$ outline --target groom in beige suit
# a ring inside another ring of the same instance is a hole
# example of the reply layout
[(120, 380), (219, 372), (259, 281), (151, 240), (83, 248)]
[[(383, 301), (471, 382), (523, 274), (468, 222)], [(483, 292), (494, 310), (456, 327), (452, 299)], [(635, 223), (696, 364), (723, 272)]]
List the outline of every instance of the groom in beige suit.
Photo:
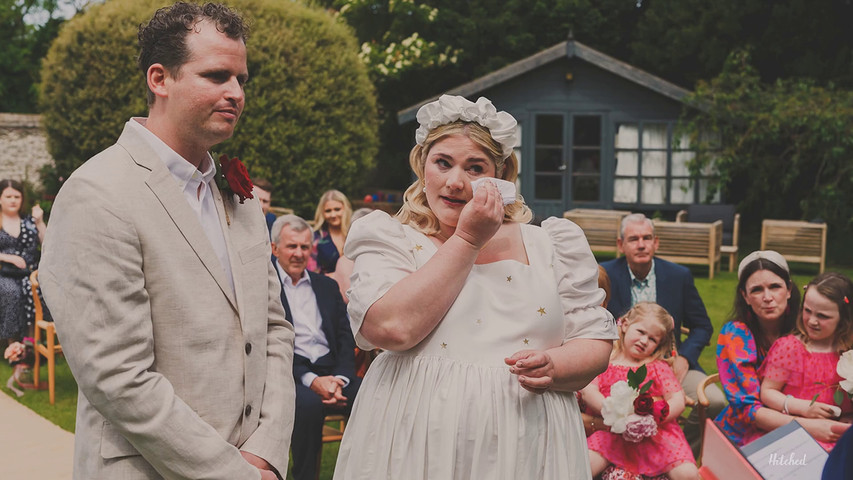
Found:
[(248, 78), (243, 19), (224, 6), (179, 3), (159, 11), (139, 31), (140, 64), (149, 88), (149, 118), (129, 120), (116, 144), (90, 159), (67, 180), (56, 199), (46, 237), (39, 277), (69, 363), (79, 386), (74, 467), (74, 479), (273, 479), (286, 472), (294, 411), (293, 332), (280, 303), (281, 287), (269, 259), (271, 247), (263, 215), (256, 199), (239, 204), (234, 193), (220, 192), (214, 180), (220, 174), (207, 150), (230, 137), (244, 106), (243, 84)]

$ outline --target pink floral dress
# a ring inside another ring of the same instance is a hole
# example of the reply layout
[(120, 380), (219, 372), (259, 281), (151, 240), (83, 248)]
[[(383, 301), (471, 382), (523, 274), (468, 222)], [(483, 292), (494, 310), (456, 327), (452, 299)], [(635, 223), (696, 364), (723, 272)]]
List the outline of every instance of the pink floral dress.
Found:
[[(836, 369), (840, 354), (833, 352), (817, 353), (808, 351), (800, 339), (793, 335), (788, 335), (777, 340), (771, 347), (764, 365), (764, 378), (784, 383), (782, 393), (801, 399), (811, 400), (817, 394), (817, 401), (831, 405), (836, 405), (833, 396), (842, 378), (837, 373)], [(853, 405), (846, 395), (841, 405), (842, 415), (853, 412)], [(834, 447), (834, 443), (818, 442), (828, 451)]]
[[(628, 472), (650, 476), (660, 475), (685, 462), (695, 463), (692, 452), (683, 432), (674, 420), (658, 426), (658, 434), (635, 443), (624, 440), (620, 434), (614, 434), (608, 431), (597, 431), (588, 438), (588, 444), (590, 449), (600, 454), (610, 462)], [(647, 380), (655, 380), (649, 391), (653, 397), (662, 397), (667, 393), (682, 391), (681, 386), (670, 366), (662, 360), (655, 360), (647, 365)], [(600, 392), (609, 398), (611, 386), (619, 381), (626, 380), (629, 367), (610, 363), (606, 371), (596, 378)]]

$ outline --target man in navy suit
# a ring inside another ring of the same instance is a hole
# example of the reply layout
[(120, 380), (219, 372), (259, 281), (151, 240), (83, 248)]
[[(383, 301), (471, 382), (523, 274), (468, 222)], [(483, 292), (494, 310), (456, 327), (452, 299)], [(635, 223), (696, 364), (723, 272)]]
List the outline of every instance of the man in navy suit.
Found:
[(296, 388), (296, 412), (291, 444), (293, 460), (293, 476), (295, 480), (313, 480), (316, 476), (317, 456), (322, 446), (322, 431), (325, 415), (330, 412), (349, 413), (361, 382), (355, 373), (354, 342), (345, 305), (337, 283), (330, 278), (305, 270), (312, 248), (313, 231), (305, 220), (295, 215), (283, 215), (274, 222), (271, 230), (272, 250), (282, 287), (281, 300), (288, 320), (293, 323), (295, 332), (293, 371)]
[[(675, 323), (675, 338), (678, 355), (672, 365), (686, 395), (696, 401), (696, 387), (706, 376), (698, 362), (699, 355), (711, 339), (713, 328), (702, 300), (695, 287), (692, 275), (686, 267), (654, 257), (660, 241), (654, 232), (654, 223), (642, 214), (631, 214), (623, 219), (617, 245), (619, 250), (625, 256), (602, 263), (611, 281), (611, 298), (606, 308), (617, 318), (621, 317), (635, 304), (641, 301), (656, 302), (673, 316)], [(699, 433), (698, 417), (692, 412), (684, 431), (696, 456), (701, 440)], [(716, 385), (706, 388), (710, 401), (709, 418), (714, 418), (725, 405), (725, 397)], [(691, 331), (685, 340), (681, 342), (680, 329), (683, 325)]]

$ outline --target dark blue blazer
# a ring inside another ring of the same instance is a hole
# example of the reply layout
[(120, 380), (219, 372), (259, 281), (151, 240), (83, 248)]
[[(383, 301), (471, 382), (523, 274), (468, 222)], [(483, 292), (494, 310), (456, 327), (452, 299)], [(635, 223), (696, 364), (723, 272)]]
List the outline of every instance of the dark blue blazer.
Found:
[[(687, 359), (690, 368), (704, 372), (697, 361), (702, 350), (709, 341), (713, 333), (713, 328), (705, 307), (696, 289), (692, 275), (686, 267), (655, 257), (654, 266), (656, 281), (656, 295), (657, 303), (668, 311), (673, 317), (675, 322), (676, 344), (679, 354)], [(601, 263), (609, 277), (611, 284), (611, 298), (606, 308), (617, 318), (625, 314), (631, 307), (631, 280), (626, 258), (622, 257)], [(690, 329), (688, 337), (681, 343), (679, 332), (682, 325)]]
[[(319, 375), (339, 375), (352, 379), (356, 377), (354, 351), (355, 344), (347, 313), (346, 306), (340, 293), (339, 286), (336, 281), (324, 275), (321, 275), (308, 271), (322, 321), (321, 327), (328, 342), (330, 352), (313, 363), (307, 358), (294, 353), (293, 368), (295, 381), (300, 382), (303, 375), (309, 372), (313, 372)], [(286, 315), (287, 320), (293, 323), (294, 319), (282, 286), (281, 299)]]

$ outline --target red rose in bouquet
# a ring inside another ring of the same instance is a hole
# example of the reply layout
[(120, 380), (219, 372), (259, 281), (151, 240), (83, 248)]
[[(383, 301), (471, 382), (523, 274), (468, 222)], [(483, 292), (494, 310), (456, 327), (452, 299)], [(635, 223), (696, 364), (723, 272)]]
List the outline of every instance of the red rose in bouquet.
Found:
[(653, 403), (653, 413), (654, 417), (658, 424), (662, 423), (665, 420), (669, 413), (669, 407), (668, 403), (664, 400), (660, 400)]
[(649, 415), (653, 414), (654, 401), (652, 397), (649, 393), (646, 392), (639, 395), (634, 401), (634, 413), (637, 415)]
[(231, 193), (237, 195), (241, 204), (247, 199), (253, 199), (252, 191), (253, 186), (247, 170), (244, 164), (237, 158), (230, 159), (226, 154), (220, 156), (219, 160), (223, 176), (227, 182), (227, 187)]

